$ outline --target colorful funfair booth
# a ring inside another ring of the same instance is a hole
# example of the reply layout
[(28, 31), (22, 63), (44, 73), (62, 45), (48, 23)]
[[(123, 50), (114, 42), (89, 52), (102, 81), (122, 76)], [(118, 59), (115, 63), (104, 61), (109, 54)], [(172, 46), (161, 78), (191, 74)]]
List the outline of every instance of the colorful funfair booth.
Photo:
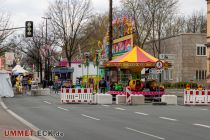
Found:
[[(104, 74), (103, 75), (108, 82), (109, 80), (109, 84), (110, 88), (108, 92), (108, 93), (113, 95), (122, 94), (126, 94), (125, 90), (126, 86), (129, 86), (132, 91), (133, 94), (152, 95), (161, 95), (166, 94), (162, 91), (143, 91), (143, 87), (144, 87), (143, 83), (141, 79), (141, 72), (143, 68), (155, 68), (155, 64), (159, 60), (148, 53), (146, 52), (138, 46), (134, 45), (134, 41), (135, 33), (133, 26), (133, 22), (132, 18), (127, 17), (123, 17), (123, 18), (113, 20), (113, 35), (112, 56), (113, 56), (111, 61), (107, 61), (108, 55), (108, 51), (109, 45), (108, 36), (105, 37), (102, 48), (101, 61), (101, 67), (100, 67)], [(168, 63), (162, 63), (165, 65)]]

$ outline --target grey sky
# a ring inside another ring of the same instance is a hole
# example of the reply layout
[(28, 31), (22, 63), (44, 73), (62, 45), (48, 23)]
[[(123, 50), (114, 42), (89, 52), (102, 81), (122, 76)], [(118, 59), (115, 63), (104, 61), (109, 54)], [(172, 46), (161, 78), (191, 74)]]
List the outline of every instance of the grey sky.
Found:
[[(34, 21), (34, 24), (39, 24), (43, 22), (43, 19), (40, 17), (44, 16), (45, 11), (46, 11), (49, 4), (49, 2), (53, 2), (55, 0), (0, 0), (1, 3), (0, 10), (2, 10), (10, 14), (13, 24), (13, 26), (17, 27), (18, 26), (24, 26), (24, 24), (26, 20), (30, 20)], [(206, 11), (206, 0), (179, 0), (179, 6), (180, 4), (179, 10), (179, 14), (188, 15), (194, 11), (195, 10), (200, 10), (202, 9), (205, 13)], [(109, 0), (92, 0), (93, 2), (93, 7), (96, 12), (103, 12), (108, 11), (108, 5)], [(120, 0), (113, 0), (114, 6), (116, 6), (118, 5)]]

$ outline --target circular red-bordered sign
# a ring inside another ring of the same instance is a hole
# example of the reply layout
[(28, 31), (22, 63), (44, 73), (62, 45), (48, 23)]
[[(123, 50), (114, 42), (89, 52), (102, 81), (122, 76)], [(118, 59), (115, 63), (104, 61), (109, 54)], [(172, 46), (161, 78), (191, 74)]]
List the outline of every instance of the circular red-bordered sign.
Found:
[(155, 68), (158, 69), (162, 69), (163, 67), (163, 62), (159, 60), (158, 60), (155, 65)]

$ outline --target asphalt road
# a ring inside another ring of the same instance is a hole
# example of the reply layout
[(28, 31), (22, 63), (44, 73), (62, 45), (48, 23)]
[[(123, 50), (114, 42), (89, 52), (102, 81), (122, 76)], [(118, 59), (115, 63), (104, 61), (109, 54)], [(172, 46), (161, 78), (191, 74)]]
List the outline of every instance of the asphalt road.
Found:
[(14, 98), (5, 98), (4, 103), (13, 111), (42, 130), (52, 130), (56, 132), (63, 132), (65, 137), (54, 137), (59, 140), (210, 140), (210, 106), (198, 106), (194, 107), (190, 106), (178, 106), (144, 105), (133, 106), (119, 105), (97, 105), (65, 104), (61, 104), (57, 95), (50, 96), (17, 96)]

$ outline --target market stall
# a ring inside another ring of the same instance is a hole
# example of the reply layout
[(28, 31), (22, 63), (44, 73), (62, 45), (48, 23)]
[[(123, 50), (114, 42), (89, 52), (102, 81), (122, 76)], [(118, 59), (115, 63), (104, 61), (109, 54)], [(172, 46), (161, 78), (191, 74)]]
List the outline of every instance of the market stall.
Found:
[[(158, 59), (149, 54), (142, 49), (137, 46), (135, 46), (132, 50), (110, 61), (104, 64), (106, 65), (103, 66), (110, 68), (111, 71), (110, 72), (112, 79), (118, 79), (114, 81), (110, 81), (110, 83), (116, 82), (113, 89), (107, 93), (114, 94), (125, 94), (124, 89), (127, 86), (130, 86), (133, 91), (133, 93), (137, 94), (150, 95), (161, 95), (165, 93), (163, 92), (158, 92), (152, 91), (154, 92), (147, 91), (143, 91), (143, 83), (141, 79), (141, 72), (143, 68), (155, 68), (155, 65), (158, 60)], [(118, 89), (123, 89), (122, 91), (115, 91)], [(114, 75), (118, 75), (117, 78), (114, 78)], [(119, 85), (122, 85), (123, 88), (119, 88)], [(114, 73), (116, 74), (111, 74)]]

